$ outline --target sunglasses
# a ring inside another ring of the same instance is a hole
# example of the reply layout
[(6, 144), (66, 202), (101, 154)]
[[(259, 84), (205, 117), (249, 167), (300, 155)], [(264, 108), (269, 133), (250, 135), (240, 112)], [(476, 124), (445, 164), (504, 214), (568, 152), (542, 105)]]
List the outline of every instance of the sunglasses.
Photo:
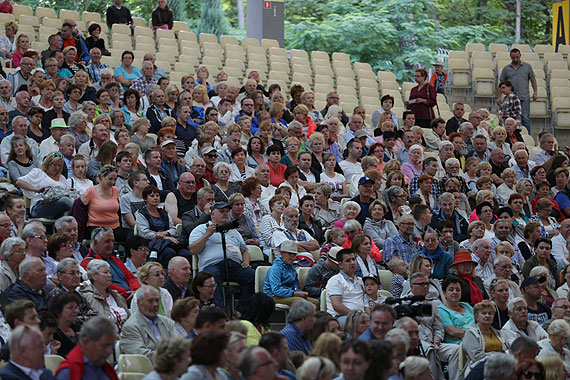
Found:
[(542, 380), (543, 378), (541, 373), (539, 373), (528, 371), (526, 371), (522, 373), (522, 374), (525, 379), (531, 379), (533, 378), (537, 380)]

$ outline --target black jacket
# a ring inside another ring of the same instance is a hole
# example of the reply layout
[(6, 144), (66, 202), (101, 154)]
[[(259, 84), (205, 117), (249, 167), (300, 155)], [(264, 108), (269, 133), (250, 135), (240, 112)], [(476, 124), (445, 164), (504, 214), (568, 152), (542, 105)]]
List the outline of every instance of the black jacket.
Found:
[[(162, 186), (163, 190), (160, 190), (160, 196), (163, 203), (168, 193), (173, 192), (177, 189), (169, 177), (168, 178), (160, 168), (158, 171), (160, 177), (162, 181)], [(150, 185), (158, 186), (156, 180), (152, 177), (147, 169), (144, 170)]]
[(192, 210), (185, 212), (182, 216), (183, 237), (188, 240), (189, 235), (193, 229), (197, 227), (198, 225), (206, 223), (210, 221), (210, 214), (205, 213), (200, 214), (196, 205)]
[(321, 246), (324, 242), (324, 232), (321, 225), (320, 221), (314, 219), (311, 221), (312, 225), (312, 229), (307, 225), (301, 213), (299, 216), (299, 224), (298, 228), (307, 231), (314, 239), (318, 241)]
[[(168, 277), (162, 287), (168, 291), (171, 295), (174, 302), (175, 301), (177, 300), (181, 297), (182, 293), (181, 289)], [(187, 288), (185, 293), (182, 298), (184, 298), (189, 297), (194, 295), (190, 288), (190, 284), (187, 284)]]
[(47, 293), (42, 290), (36, 291), (30, 288), (25, 282), (18, 278), (15, 283), (5, 290), (0, 296), (0, 304), (3, 311), (9, 303), (18, 300), (30, 300), (34, 303), (36, 311), (40, 311), (47, 310), (48, 308), (49, 297)]

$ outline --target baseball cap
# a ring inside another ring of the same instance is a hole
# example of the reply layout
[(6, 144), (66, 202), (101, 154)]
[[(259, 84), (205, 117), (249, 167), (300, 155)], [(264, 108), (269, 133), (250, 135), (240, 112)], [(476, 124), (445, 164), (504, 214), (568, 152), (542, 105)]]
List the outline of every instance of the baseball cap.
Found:
[(371, 178), (366, 176), (362, 176), (358, 182), (358, 184), (359, 186), (367, 182), (372, 182), (374, 185), (375, 181)]
[(218, 151), (212, 146), (207, 146), (203, 148), (201, 152), (202, 154), (203, 155), (208, 154), (213, 151), (216, 152)]
[(540, 277), (533, 276), (529, 276), (523, 280), (521, 287), (524, 288), (527, 286), (531, 285), (538, 282), (539, 283), (543, 283), (546, 281), (546, 277), (542, 276)]
[(337, 256), (338, 252), (342, 250), (344, 248), (340, 247), (332, 247), (329, 251), (327, 255), (327, 258), (333, 262), (333, 263), (338, 264), (338, 261)]
[(162, 141), (161, 148), (163, 148), (168, 145), (173, 144), (177, 144), (172, 140), (167, 140), (163, 142)]
[(354, 134), (354, 138), (359, 138), (367, 136), (367, 135), (366, 131), (365, 131), (361, 129), (359, 130), (357, 130)]
[(366, 276), (362, 277), (362, 279), (363, 283), (368, 279), (374, 280), (379, 286), (380, 284), (380, 283), (378, 279), (376, 277), (372, 276)]
[(231, 206), (225, 202), (217, 202), (213, 204), (210, 209), (212, 211), (216, 209), (232, 208), (231, 207)]

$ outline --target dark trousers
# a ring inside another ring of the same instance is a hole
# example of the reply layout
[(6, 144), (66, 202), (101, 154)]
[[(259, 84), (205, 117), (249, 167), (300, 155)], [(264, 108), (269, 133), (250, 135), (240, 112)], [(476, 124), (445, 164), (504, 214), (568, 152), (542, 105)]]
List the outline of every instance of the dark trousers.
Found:
[(228, 275), (226, 278), (226, 272), (224, 262), (223, 260), (215, 264), (208, 265), (204, 270), (213, 274), (217, 286), (214, 295), (215, 300), (225, 311), (225, 302), (223, 294), (223, 282), (228, 281), (240, 283), (240, 295), (239, 304), (237, 310), (243, 313), (243, 312), (247, 306), (247, 302), (254, 292), (255, 271), (251, 268), (244, 268), (237, 262), (228, 259)]

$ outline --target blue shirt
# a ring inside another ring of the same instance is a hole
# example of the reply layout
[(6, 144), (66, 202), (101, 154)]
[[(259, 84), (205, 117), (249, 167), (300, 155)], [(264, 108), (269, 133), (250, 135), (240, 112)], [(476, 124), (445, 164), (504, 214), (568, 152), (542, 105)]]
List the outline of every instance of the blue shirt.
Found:
[[(558, 203), (560, 210), (562, 210), (567, 207), (570, 207), (570, 200), (568, 196), (564, 191), (559, 191), (561, 192), (558, 192), (554, 200)], [(566, 187), (566, 191), (570, 192), (570, 188)]]
[[(131, 73), (129, 73), (124, 69), (122, 65), (120, 65), (115, 68), (114, 73), (114, 77), (123, 76), (125, 80), (134, 80), (142, 76), (142, 72), (136, 67), (135, 66), (131, 66)], [(124, 91), (125, 90), (129, 88), (126, 86), (123, 86)]]
[(412, 258), (420, 249), (418, 244), (410, 238), (410, 241), (406, 241), (401, 234), (396, 235), (385, 240), (384, 247), (383, 258), (384, 262), (389, 262), (393, 256), (398, 256), (409, 266)]
[(271, 297), (292, 297), (295, 291), (301, 291), (297, 273), (293, 265), (287, 264), (283, 262), (282, 257), (279, 257), (274, 260), (272, 265), (269, 269), (264, 283), (263, 292)]
[(284, 335), (287, 341), (288, 345), (290, 351), (297, 350), (301, 351), (308, 355), (312, 352), (312, 343), (308, 337), (302, 333), (296, 325), (292, 324), (288, 324), (279, 332)]
[(377, 339), (372, 333), (370, 328), (369, 326), (358, 338), (358, 340), (366, 341), (366, 342)]

